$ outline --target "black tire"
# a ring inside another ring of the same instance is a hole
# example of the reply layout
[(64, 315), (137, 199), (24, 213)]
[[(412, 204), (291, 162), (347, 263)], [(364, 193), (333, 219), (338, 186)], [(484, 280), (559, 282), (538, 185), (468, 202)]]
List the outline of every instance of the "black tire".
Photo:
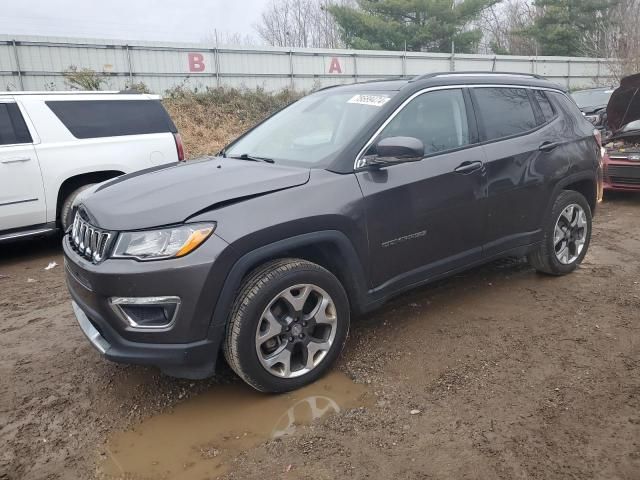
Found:
[[(584, 196), (578, 192), (565, 190), (561, 192), (556, 199), (550, 213), (544, 224), (543, 228), (544, 238), (538, 249), (528, 256), (529, 262), (538, 272), (551, 275), (564, 275), (573, 272), (582, 261), (587, 253), (590, 242), (592, 229), (592, 215), (590, 206)], [(586, 218), (586, 230), (585, 242), (582, 250), (575, 260), (570, 263), (566, 264), (559, 261), (556, 255), (554, 241), (554, 233), (557, 221), (564, 209), (573, 204), (576, 204), (581, 207), (585, 214)]]
[[(318, 265), (304, 260), (291, 258), (271, 261), (251, 272), (241, 286), (233, 305), (223, 347), (225, 358), (235, 373), (247, 383), (259, 391), (276, 393), (295, 390), (316, 380), (333, 364), (340, 354), (347, 338), (350, 320), (350, 308), (346, 292), (338, 279), (330, 272)], [(316, 366), (308, 372), (296, 377), (286, 378), (267, 370), (258, 356), (257, 333), (262, 324), (263, 313), (282, 292), (301, 284), (316, 286), (327, 294), (335, 307), (335, 336), (329, 348)]]
[(83, 191), (95, 185), (95, 183), (87, 184), (80, 187), (71, 192), (64, 200), (60, 212), (60, 224), (64, 232), (71, 226), (73, 222), (72, 211), (72, 205), (77, 196)]

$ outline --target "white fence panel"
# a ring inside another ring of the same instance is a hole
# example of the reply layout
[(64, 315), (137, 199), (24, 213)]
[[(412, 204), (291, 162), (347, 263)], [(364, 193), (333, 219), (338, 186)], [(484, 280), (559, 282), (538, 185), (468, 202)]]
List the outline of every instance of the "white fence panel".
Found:
[[(179, 51), (154, 50), (148, 49), (131, 48), (129, 51), (131, 61), (132, 73), (139, 75), (153, 75), (158, 73), (167, 74), (175, 74), (178, 76), (188, 75), (190, 61), (197, 65), (197, 61), (206, 64), (213, 65), (213, 57), (210, 52), (194, 52), (201, 56), (193, 56), (189, 57), (185, 52)], [(123, 72), (127, 72), (128, 66), (119, 70)]]
[(36, 37), (11, 37), (0, 35), (0, 90), (21, 90), (68, 89), (63, 73), (71, 66), (93, 70), (105, 79), (105, 88), (122, 89), (131, 84), (144, 82), (152, 91), (160, 93), (177, 86), (194, 89), (212, 88), (218, 86), (253, 88), (257, 87), (272, 91), (288, 88), (304, 90), (377, 78), (391, 78), (447, 71), (503, 71), (539, 74), (570, 88), (616, 84), (606, 59), (557, 57), (534, 57), (435, 53), (308, 49), (292, 49), (268, 47), (252, 48), (217, 48), (211, 45), (107, 40)]
[(451, 57), (445, 54), (421, 54), (411, 52), (413, 53), (407, 53), (406, 64), (406, 75), (416, 75), (446, 71), (450, 71), (452, 66)]
[(404, 76), (403, 57), (397, 53), (396, 55), (372, 56), (356, 56), (357, 73), (358, 77), (380, 77), (381, 75), (388, 76)]

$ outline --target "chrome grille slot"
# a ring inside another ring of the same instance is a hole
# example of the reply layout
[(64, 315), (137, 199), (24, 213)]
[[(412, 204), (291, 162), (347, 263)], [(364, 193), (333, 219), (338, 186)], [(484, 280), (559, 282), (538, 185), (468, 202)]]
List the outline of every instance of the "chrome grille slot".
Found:
[(72, 227), (70, 240), (76, 252), (95, 263), (97, 263), (104, 259), (112, 234), (109, 232), (101, 230), (91, 225), (81, 217), (79, 213), (76, 213)]

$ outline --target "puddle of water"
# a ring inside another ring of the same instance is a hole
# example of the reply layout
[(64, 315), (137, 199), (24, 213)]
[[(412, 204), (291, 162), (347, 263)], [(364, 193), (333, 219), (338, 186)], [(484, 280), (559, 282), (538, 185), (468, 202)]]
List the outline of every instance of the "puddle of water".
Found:
[(353, 382), (341, 373), (331, 372), (313, 384), (291, 393), (279, 395), (262, 394), (243, 384), (218, 386), (207, 392), (178, 405), (170, 412), (149, 418), (131, 430), (114, 434), (106, 443), (106, 458), (98, 464), (98, 476), (110, 478), (161, 479), (165, 478), (198, 479), (213, 477), (225, 473), (231, 460), (239, 453), (271, 439), (293, 434), (297, 426), (306, 424), (346, 409), (364, 405), (366, 388)]

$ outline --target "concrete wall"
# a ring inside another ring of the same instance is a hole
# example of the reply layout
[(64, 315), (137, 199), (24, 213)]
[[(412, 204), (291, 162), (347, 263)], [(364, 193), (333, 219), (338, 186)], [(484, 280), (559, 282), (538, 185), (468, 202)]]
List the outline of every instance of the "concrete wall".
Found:
[(577, 57), (539, 57), (425, 53), (351, 50), (309, 49), (216, 47), (203, 44), (189, 44), (24, 36), (15, 38), (0, 34), (0, 90), (69, 90), (62, 73), (71, 65), (94, 70), (104, 77), (107, 82), (104, 89), (119, 90), (132, 83), (144, 82), (153, 92), (160, 93), (177, 85), (201, 89), (206, 87), (227, 86), (252, 88), (259, 87), (272, 91), (293, 87), (302, 90), (343, 83), (445, 71), (502, 71), (540, 74), (571, 89), (599, 85), (617, 84), (607, 66), (611, 63), (605, 59)]

